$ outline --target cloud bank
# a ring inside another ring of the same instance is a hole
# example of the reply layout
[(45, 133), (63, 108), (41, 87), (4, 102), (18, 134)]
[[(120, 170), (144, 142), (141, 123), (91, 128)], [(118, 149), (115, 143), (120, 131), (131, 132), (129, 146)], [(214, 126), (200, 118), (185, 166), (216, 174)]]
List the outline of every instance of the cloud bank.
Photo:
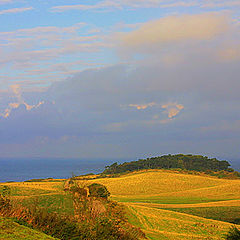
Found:
[[(239, 125), (240, 75), (238, 51), (239, 47), (239, 26), (233, 23), (227, 14), (206, 13), (193, 15), (175, 15), (145, 22), (123, 32), (111, 32), (108, 36), (79, 34), (84, 24), (80, 23), (63, 28), (53, 26), (24, 29), (0, 34), (3, 53), (0, 64), (37, 64), (28, 68), (24, 76), (34, 74), (45, 76), (44, 74), (59, 69), (64, 73), (64, 80), (58, 78), (40, 92), (22, 88), (27, 80), (21, 76), (18, 84), (13, 84), (11, 92), (3, 91), (0, 94), (2, 118), (0, 118), (0, 150), (4, 156), (22, 155), (76, 157), (113, 157), (117, 154), (121, 157), (180, 152), (220, 155), (237, 156), (237, 144), (240, 140), (239, 131), (234, 131)], [(81, 72), (78, 67), (85, 60), (81, 58), (67, 64), (56, 63), (45, 68), (38, 67), (40, 62), (45, 63), (60, 56), (67, 56), (84, 51), (88, 53), (100, 51), (107, 46), (108, 50), (114, 48), (114, 59), (117, 58), (119, 63), (106, 66), (92, 67)], [(67, 71), (72, 65), (76, 67), (66, 79)], [(18, 150), (13, 153), (9, 152), (11, 146)], [(135, 0), (130, 4), (138, 4)], [(10, 49), (17, 50), (14, 54)], [(120, 63), (123, 58), (125, 63)]]

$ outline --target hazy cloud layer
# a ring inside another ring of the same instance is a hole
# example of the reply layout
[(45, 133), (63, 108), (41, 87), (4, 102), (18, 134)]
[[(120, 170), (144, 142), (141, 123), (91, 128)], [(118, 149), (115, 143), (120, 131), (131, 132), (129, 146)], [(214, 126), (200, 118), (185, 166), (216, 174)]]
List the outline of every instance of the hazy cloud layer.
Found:
[[(218, 156), (237, 156), (239, 151), (235, 149), (240, 140), (239, 126), (240, 98), (239, 91), (240, 87), (239, 26), (233, 21), (229, 13), (208, 12), (200, 14), (186, 14), (169, 16), (137, 24), (126, 31), (120, 33), (112, 30), (107, 35), (94, 30), (92, 34), (87, 34), (93, 27), (81, 32), (86, 24), (80, 23), (65, 27), (50, 26), (21, 29), (14, 31), (0, 33), (1, 66), (8, 66), (12, 69), (25, 68), (24, 73), (16, 78), (10, 74), (1, 73), (1, 77), (9, 88), (0, 90), (0, 133), (0, 149), (3, 156), (12, 155), (33, 156), (114, 157), (141, 156), (149, 154), (156, 154), (181, 152), (207, 154)], [(96, 54), (104, 49), (114, 63), (117, 58), (117, 64), (95, 67), (94, 63), (84, 59), (92, 53)], [(84, 53), (84, 57), (61, 62), (47, 64), (52, 60)], [(142, 5), (147, 4), (167, 4), (166, 1), (142, 1)], [(135, 7), (140, 1), (123, 1), (122, 4)], [(33, 91), (30, 86), (40, 86), (43, 91)], [(205, 4), (220, 4), (220, 1), (204, 1)], [(41, 76), (44, 81), (35, 78), (29, 81), (28, 77)], [(91, 67), (87, 70), (81, 71), (80, 66)], [(17, 150), (9, 153), (11, 146)], [(18, 84), (8, 84), (18, 80)]]

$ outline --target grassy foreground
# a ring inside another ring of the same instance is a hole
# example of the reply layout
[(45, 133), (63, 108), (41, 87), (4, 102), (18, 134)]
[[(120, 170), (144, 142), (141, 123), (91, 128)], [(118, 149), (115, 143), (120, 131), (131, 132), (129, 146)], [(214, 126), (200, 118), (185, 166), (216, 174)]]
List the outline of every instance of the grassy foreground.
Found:
[[(182, 239), (223, 239), (232, 224), (231, 223), (240, 218), (240, 180), (219, 179), (214, 177), (185, 174), (164, 170), (143, 170), (145, 171), (131, 173), (114, 178), (102, 178), (86, 180), (78, 180), (79, 185), (89, 185), (93, 183), (99, 183), (105, 185), (111, 193), (111, 198), (116, 201), (120, 202), (126, 206), (128, 219), (130, 223), (142, 229), (146, 235), (148, 239), (160, 240), (165, 239), (175, 240)], [(43, 207), (47, 207), (49, 211), (69, 214), (74, 215), (73, 206), (69, 194), (64, 191), (65, 180), (46, 180), (37, 182), (11, 183), (4, 183), (0, 184), (0, 192), (4, 185), (11, 188), (11, 201), (27, 206), (33, 203)], [(1, 237), (7, 232), (0, 232), (0, 239), (9, 239)], [(35, 239), (25, 237), (25, 239)]]
[(14, 222), (10, 219), (5, 219), (7, 218), (0, 217), (0, 240), (15, 240), (19, 239), (34, 240), (53, 240), (56, 238), (53, 238), (40, 232), (18, 224)]

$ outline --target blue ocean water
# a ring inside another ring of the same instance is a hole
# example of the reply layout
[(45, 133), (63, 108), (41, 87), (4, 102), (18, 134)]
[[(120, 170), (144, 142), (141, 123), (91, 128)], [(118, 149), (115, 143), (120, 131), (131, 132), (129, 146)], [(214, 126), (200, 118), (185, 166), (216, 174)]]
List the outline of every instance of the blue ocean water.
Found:
[[(114, 162), (123, 163), (121, 162), (131, 161), (131, 159), (111, 160), (103, 160), (89, 159), (85, 160), (81, 159), (0, 159), (0, 182), (13, 181), (23, 181), (31, 179), (42, 178), (68, 178), (72, 176), (72, 174), (77, 175), (85, 174), (90, 173), (99, 173), (103, 171), (105, 166), (112, 164)], [(229, 161), (235, 170), (240, 171), (240, 159), (231, 159)]]
[(86, 160), (72, 159), (0, 159), (0, 182), (13, 181), (23, 181), (31, 179), (42, 178), (68, 178), (72, 176), (72, 172), (74, 175), (78, 175), (90, 173), (99, 173), (103, 171), (105, 166), (115, 162), (110, 160), (96, 160), (90, 159)]

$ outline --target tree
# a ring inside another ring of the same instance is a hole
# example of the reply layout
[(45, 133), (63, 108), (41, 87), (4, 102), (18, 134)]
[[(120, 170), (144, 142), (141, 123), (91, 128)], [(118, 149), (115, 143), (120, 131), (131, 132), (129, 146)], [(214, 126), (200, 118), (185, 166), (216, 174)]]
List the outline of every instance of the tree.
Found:
[(110, 193), (104, 185), (96, 183), (94, 183), (88, 186), (89, 190), (89, 196), (92, 197), (98, 197), (107, 199), (110, 195)]

